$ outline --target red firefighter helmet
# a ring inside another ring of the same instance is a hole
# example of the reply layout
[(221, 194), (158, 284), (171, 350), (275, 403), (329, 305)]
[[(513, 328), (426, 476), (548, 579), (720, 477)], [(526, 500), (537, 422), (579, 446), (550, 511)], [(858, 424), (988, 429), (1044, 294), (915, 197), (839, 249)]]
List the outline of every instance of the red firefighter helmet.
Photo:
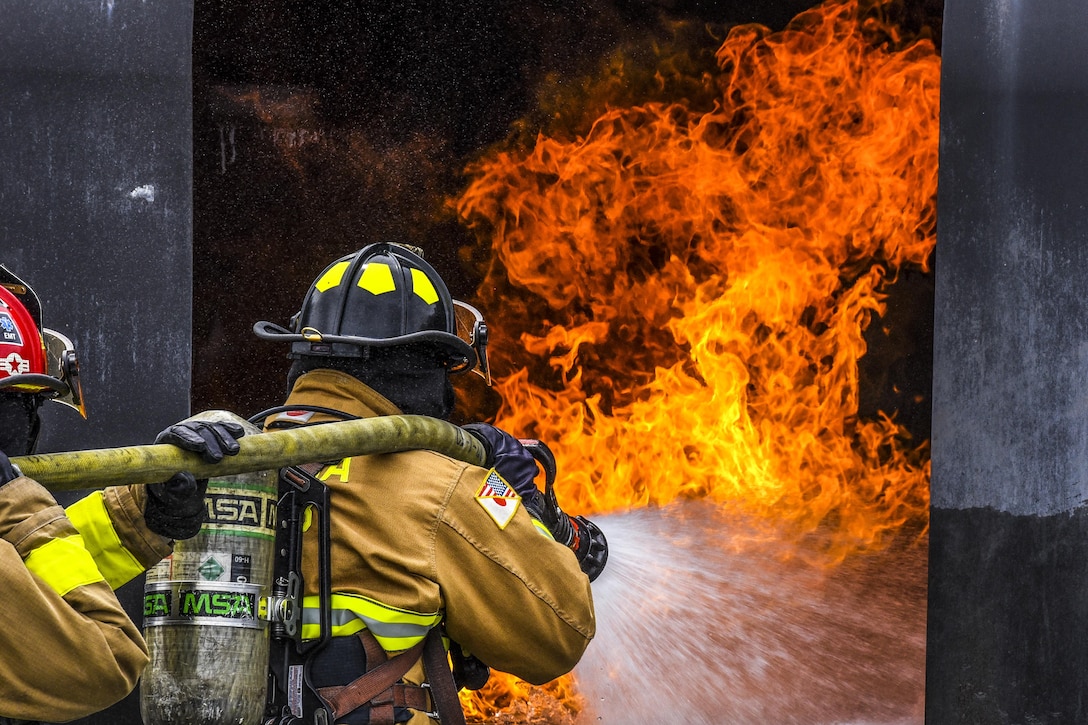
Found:
[(64, 335), (43, 327), (41, 321), (41, 304), (32, 288), (0, 264), (0, 393), (11, 392), (39, 395), (74, 407), (86, 418), (79, 376), (78, 362), (71, 342)]

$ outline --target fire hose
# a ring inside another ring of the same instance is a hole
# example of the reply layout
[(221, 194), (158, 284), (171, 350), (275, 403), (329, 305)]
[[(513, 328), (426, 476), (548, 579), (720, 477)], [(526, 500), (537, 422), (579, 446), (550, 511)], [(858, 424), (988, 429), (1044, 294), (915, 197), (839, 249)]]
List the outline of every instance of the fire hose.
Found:
[[(141, 716), (148, 725), (165, 725), (181, 722), (203, 725), (263, 721), (270, 659), (270, 628), (280, 650), (289, 651), (300, 635), (295, 625), (302, 601), (301, 566), (296, 560), (284, 577), (272, 571), (298, 546), (281, 547), (284, 537), (301, 533), (301, 507), (285, 504), (301, 492), (277, 490), (275, 473), (360, 456), (428, 449), (474, 465), (484, 466), (488, 454), (479, 440), (461, 428), (440, 419), (410, 415), (355, 419), (262, 432), (251, 423), (227, 411), (206, 411), (193, 418), (237, 422), (248, 432), (238, 440), (239, 452), (213, 464), (174, 445), (159, 444), (11, 457), (20, 471), (54, 492), (161, 482), (182, 471), (210, 480), (207, 497), (210, 519), (195, 538), (177, 542), (173, 554), (147, 572), (143, 610), (145, 635), (151, 660), (142, 677)], [(598, 576), (607, 558), (607, 545), (599, 529), (579, 516), (569, 520), (558, 506), (552, 485), (555, 475), (555, 459), (542, 443), (525, 440), (527, 446), (545, 470), (544, 513), (558, 540), (573, 549), (591, 580)], [(327, 492), (322, 482), (312, 478), (311, 495), (323, 517), (319, 526), (327, 540)], [(298, 703), (290, 697), (291, 711), (285, 722), (302, 722)], [(320, 568), (328, 575), (327, 551)], [(486, 681), (486, 665), (477, 673)], [(332, 628), (322, 621), (323, 635)]]
[[(474, 465), (485, 465), (487, 454), (481, 442), (462, 429), (441, 419), (416, 415), (398, 415), (339, 421), (243, 436), (239, 441), (239, 452), (216, 463), (207, 463), (197, 454), (172, 445), (157, 444), (12, 457), (11, 461), (21, 472), (53, 491), (103, 488), (115, 485), (150, 484), (166, 480), (184, 470), (199, 478), (219, 478), (353, 457), (426, 448)], [(558, 541), (574, 549), (591, 581), (599, 576), (607, 560), (607, 544), (599, 527), (581, 517), (569, 518), (557, 504), (553, 487), (556, 474), (555, 457), (541, 441), (526, 439), (522, 441), (540, 463), (546, 474), (544, 518)], [(213, 410), (198, 414), (195, 418), (228, 420), (251, 425), (231, 412)]]
[[(483, 465), (486, 455), (482, 444), (460, 428), (445, 421), (424, 416), (400, 415), (341, 421), (245, 436), (239, 440), (240, 452), (214, 464), (205, 463), (198, 455), (167, 444), (144, 445), (13, 457), (11, 461), (24, 474), (53, 491), (103, 488), (115, 485), (148, 484), (166, 480), (176, 473), (186, 470), (198, 478), (222, 477), (358, 456), (418, 449), (429, 449), (475, 465)], [(222, 410), (200, 415), (242, 420)]]

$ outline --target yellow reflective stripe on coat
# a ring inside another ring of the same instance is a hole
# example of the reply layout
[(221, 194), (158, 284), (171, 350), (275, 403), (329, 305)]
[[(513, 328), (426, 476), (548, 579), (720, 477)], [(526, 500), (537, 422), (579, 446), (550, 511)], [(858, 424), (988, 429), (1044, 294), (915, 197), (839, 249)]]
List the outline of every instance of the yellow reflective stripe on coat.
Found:
[(531, 517), (531, 521), (537, 531), (549, 539), (554, 540), (554, 536), (544, 523), (535, 518)]
[[(365, 628), (369, 629), (384, 649), (388, 651), (398, 651), (408, 649), (424, 638), (429, 630), (441, 621), (441, 613), (423, 614), (388, 606), (359, 595), (333, 594), (331, 604), (332, 636), (349, 636)], [(319, 612), (319, 598), (315, 596), (306, 596), (303, 603), (302, 622), (302, 639), (317, 639), (320, 635)]]
[(68, 537), (52, 539), (30, 552), (24, 560), (26, 567), (32, 572), (45, 581), (48, 586), (63, 597), (75, 588), (105, 580), (91, 555), (84, 546), (83, 538), (77, 534)]
[(120, 539), (107, 512), (103, 496), (101, 491), (95, 491), (67, 508), (65, 513), (83, 538), (84, 544), (102, 575), (114, 590), (144, 572), (144, 568), (132, 553), (125, 548)]

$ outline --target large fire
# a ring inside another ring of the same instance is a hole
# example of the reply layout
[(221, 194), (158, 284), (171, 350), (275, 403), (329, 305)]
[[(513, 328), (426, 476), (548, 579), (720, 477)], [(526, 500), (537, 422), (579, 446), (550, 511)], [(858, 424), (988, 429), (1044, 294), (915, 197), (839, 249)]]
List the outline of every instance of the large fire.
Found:
[[(716, 52), (717, 70), (691, 83), (712, 89), (716, 101), (711, 107), (657, 100), (603, 110), (585, 130), (548, 129), (531, 143), (493, 150), (469, 169), (470, 182), (455, 207), (490, 255), (478, 296), (493, 331), (493, 369), (512, 372), (496, 381), (503, 402), (496, 423), (510, 431), (549, 442), (559, 461), (557, 493), (566, 510), (588, 514), (667, 504), (681, 498), (705, 498), (793, 528), (799, 535), (821, 530), (831, 560), (880, 545), (906, 524), (925, 525), (928, 505), (929, 450), (889, 414), (871, 420), (858, 417), (858, 360), (867, 352), (863, 331), (884, 310), (886, 286), (905, 268), (926, 269), (935, 241), (940, 56), (928, 39), (908, 40), (875, 9), (834, 1), (801, 14), (781, 33), (756, 25), (734, 26)], [(576, 709), (569, 679), (553, 683), (546, 692), (564, 704), (543, 717), (503, 710), (523, 683), (496, 675), (486, 689), (464, 699), (471, 720), (554, 723), (558, 713)]]

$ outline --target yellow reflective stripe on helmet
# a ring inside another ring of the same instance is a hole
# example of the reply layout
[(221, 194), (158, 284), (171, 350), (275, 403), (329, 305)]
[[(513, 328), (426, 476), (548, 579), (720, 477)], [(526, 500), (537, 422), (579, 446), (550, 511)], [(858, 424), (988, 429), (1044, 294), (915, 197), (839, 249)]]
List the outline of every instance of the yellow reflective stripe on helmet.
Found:
[(28, 569), (46, 582), (49, 587), (63, 597), (75, 588), (89, 584), (105, 581), (94, 560), (85, 547), (82, 537), (77, 534), (68, 537), (52, 539), (30, 552), (24, 561)]
[(414, 268), (410, 269), (412, 280), (414, 293), (422, 299), (428, 304), (434, 304), (439, 300), (439, 296), (432, 282), (422, 270)]
[(387, 264), (372, 262), (365, 266), (357, 286), (376, 295), (396, 290), (396, 285), (391, 270)]
[(84, 546), (93, 558), (99, 570), (114, 590), (144, 572), (144, 567), (131, 552), (124, 547), (115, 529), (106, 509), (102, 491), (96, 491), (66, 508), (66, 515), (83, 538)]
[(550, 539), (554, 541), (554, 536), (546, 526), (540, 521), (535, 518), (531, 517), (531, 521), (538, 532)]
[[(425, 637), (428, 631), (441, 621), (441, 613), (423, 614), (388, 606), (359, 595), (333, 594), (331, 605), (332, 636), (348, 636), (365, 628), (369, 629), (382, 647), (388, 651), (398, 651), (410, 648)], [(306, 596), (303, 603), (302, 624), (302, 639), (315, 639), (320, 636), (319, 613), (319, 598), (315, 596)]]
[(323, 292), (336, 287), (341, 283), (344, 274), (349, 266), (349, 262), (345, 261), (332, 265), (314, 285), (319, 292)]

